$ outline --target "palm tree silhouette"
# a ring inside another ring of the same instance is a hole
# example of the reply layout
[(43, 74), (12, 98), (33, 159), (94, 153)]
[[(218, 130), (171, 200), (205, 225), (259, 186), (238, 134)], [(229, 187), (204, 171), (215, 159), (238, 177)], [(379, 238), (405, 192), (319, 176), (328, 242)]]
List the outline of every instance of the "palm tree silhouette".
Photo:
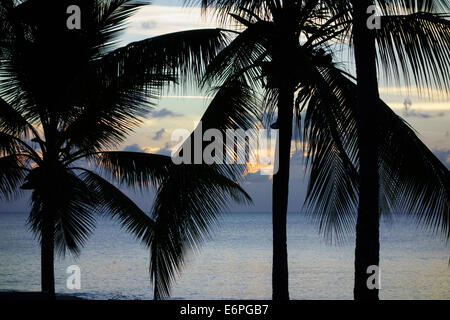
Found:
[[(362, 113), (354, 97), (359, 91), (352, 76), (339, 68), (332, 53), (331, 41), (346, 41), (348, 35), (353, 31), (352, 8), (347, 1), (201, 1), (204, 8), (210, 8), (223, 23), (234, 21), (242, 31), (209, 65), (204, 81), (226, 82), (236, 79), (263, 92), (269, 121), (278, 112), (276, 123), (271, 126), (279, 129), (279, 170), (273, 180), (273, 299), (288, 299), (288, 270), (286, 240), (286, 219), (290, 154), (293, 122), (300, 127), (302, 111), (305, 111), (303, 136), (310, 176), (305, 208), (313, 214), (322, 232), (331, 239), (340, 237), (351, 231), (359, 203), (360, 208), (378, 214), (358, 215), (356, 261), (358, 277), (362, 277), (360, 265), (364, 265), (364, 284), (366, 291), (367, 267), (372, 264), (378, 265), (378, 227), (379, 223), (378, 200), (385, 214), (400, 209), (413, 213), (423, 224), (440, 229), (448, 238), (449, 226), (450, 180), (448, 170), (426, 147), (404, 121), (393, 113), (377, 96), (371, 101), (377, 110), (377, 121), (368, 134), (363, 126), (371, 119), (365, 115), (365, 122), (361, 122)], [(391, 49), (413, 42), (413, 32), (430, 35), (427, 52), (430, 61), (434, 61), (431, 53), (438, 48), (431, 43), (447, 44), (437, 50), (438, 64), (448, 67), (442, 57), (448, 56), (448, 24), (442, 16), (425, 13), (421, 15), (383, 17), (393, 28), (377, 32), (382, 63), (396, 63), (391, 55)], [(406, 47), (400, 51), (412, 61), (421, 54), (419, 49), (411, 54)], [(373, 149), (373, 134), (378, 134), (378, 148)], [(362, 160), (367, 168), (360, 173)], [(406, 69), (399, 59), (396, 66)], [(370, 172), (372, 180), (364, 181)], [(381, 178), (378, 192), (378, 171)], [(395, 31), (394, 26), (400, 27), (401, 32)], [(365, 255), (370, 255), (372, 260), (366, 260)], [(440, 77), (442, 85), (448, 83)], [(361, 223), (366, 216), (370, 220)], [(377, 295), (377, 289), (370, 292)]]
[[(148, 113), (163, 86), (179, 80), (192, 80), (223, 45), (224, 38), (220, 30), (199, 30), (182, 32), (148, 39), (114, 50), (113, 46), (126, 21), (142, 4), (126, 0), (96, 1), (50, 1), (30, 0), (17, 3), (11, 0), (0, 4), (1, 25), (0, 156), (0, 188), (2, 199), (8, 199), (19, 194), (21, 189), (31, 190), (31, 211), (28, 222), (41, 244), (41, 273), (42, 291), (46, 291), (52, 299), (55, 295), (54, 268), (54, 255), (68, 253), (78, 254), (95, 227), (95, 213), (108, 214), (151, 249), (150, 273), (154, 286), (154, 299), (166, 298), (170, 293), (170, 284), (182, 266), (185, 253), (203, 239), (220, 211), (232, 201), (248, 202), (251, 198), (237, 185), (233, 169), (217, 166), (205, 166), (174, 165), (170, 157), (154, 154), (113, 151), (141, 122)], [(150, 217), (115, 186), (114, 182), (134, 188), (156, 188), (156, 198)], [(66, 9), (69, 4), (79, 4), (82, 14), (82, 26), (80, 30), (69, 30), (66, 26)]]
[[(379, 169), (380, 153), (383, 148), (379, 146), (381, 135), (377, 122), (382, 120), (378, 104), (379, 96), (377, 74), (377, 61), (384, 70), (388, 77), (394, 77), (398, 84), (402, 74), (407, 85), (413, 81), (420, 87), (428, 88), (433, 87), (448, 90), (450, 84), (448, 79), (450, 50), (450, 43), (448, 39), (450, 25), (447, 14), (439, 14), (450, 9), (448, 1), (396, 1), (374, 0), (354, 1), (342, 1), (341, 7), (352, 5), (353, 25), (353, 38), (357, 80), (357, 114), (359, 130), (359, 201), (356, 231), (354, 299), (378, 300), (378, 289), (369, 289), (366, 283), (368, 267), (372, 265), (379, 266), (379, 231), (380, 207), (383, 183), (386, 178)], [(420, 189), (420, 185), (412, 189), (400, 189), (397, 197), (405, 196), (404, 207), (416, 213), (429, 226), (439, 226), (448, 240), (450, 230), (448, 224), (450, 213), (448, 198), (449, 188), (448, 169), (444, 176), (448, 176), (442, 181), (442, 195), (437, 203), (430, 202), (428, 196), (429, 189)], [(380, 29), (371, 29), (366, 25), (369, 18), (368, 8), (376, 3), (382, 13)], [(410, 175), (417, 175), (421, 173), (411, 171)], [(445, 172), (445, 168), (439, 169)]]

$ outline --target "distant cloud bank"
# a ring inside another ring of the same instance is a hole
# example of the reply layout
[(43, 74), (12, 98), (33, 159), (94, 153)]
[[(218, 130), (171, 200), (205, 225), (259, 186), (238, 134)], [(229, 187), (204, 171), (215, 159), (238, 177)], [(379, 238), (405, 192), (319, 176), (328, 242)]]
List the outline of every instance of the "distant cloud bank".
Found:
[(159, 110), (155, 110), (150, 113), (150, 117), (153, 118), (157, 118), (174, 117), (181, 117), (184, 115), (177, 113), (173, 112), (165, 108)]

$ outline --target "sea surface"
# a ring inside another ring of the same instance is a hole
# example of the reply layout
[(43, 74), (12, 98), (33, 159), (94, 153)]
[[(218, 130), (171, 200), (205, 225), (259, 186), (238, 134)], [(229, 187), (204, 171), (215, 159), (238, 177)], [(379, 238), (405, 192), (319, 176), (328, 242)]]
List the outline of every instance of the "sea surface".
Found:
[[(231, 213), (223, 215), (210, 240), (206, 241), (200, 250), (189, 255), (184, 269), (172, 290), (172, 299), (271, 299), (271, 260), (272, 256), (271, 213)], [(55, 265), (56, 289), (58, 293), (67, 294), (89, 299), (152, 299), (152, 289), (148, 277), (149, 252), (115, 222), (100, 217), (95, 232), (78, 258), (69, 257), (57, 259)], [(381, 299), (450, 299), (450, 288), (449, 245), (416, 227), (415, 223), (404, 218), (398, 218), (381, 224)], [(354, 248), (354, 236), (350, 236), (347, 243), (339, 246), (327, 244), (318, 234), (317, 229), (305, 216), (291, 212), (288, 216), (288, 235), (290, 294), (292, 299), (352, 299)], [(40, 291), (40, 252), (38, 244), (26, 226), (27, 213), (0, 213), (0, 291)], [(78, 265), (81, 270), (81, 290), (70, 290), (66, 288), (67, 266)]]

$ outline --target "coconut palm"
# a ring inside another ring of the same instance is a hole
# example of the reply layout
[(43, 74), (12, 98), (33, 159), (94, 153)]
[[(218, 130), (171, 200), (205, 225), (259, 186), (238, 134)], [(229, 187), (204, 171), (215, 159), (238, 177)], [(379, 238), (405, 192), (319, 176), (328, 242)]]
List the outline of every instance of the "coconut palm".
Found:
[[(419, 88), (434, 86), (448, 90), (449, 54), (450, 41), (448, 37), (450, 24), (446, 16), (438, 14), (450, 10), (449, 2), (438, 0), (411, 1), (397, 0), (372, 0), (341, 2), (342, 8), (352, 4), (353, 26), (353, 40), (358, 88), (357, 92), (357, 112), (359, 131), (359, 198), (358, 217), (356, 226), (355, 277), (354, 295), (355, 299), (378, 300), (378, 289), (370, 290), (366, 284), (368, 267), (372, 265), (379, 266), (379, 255), (380, 175), (378, 171), (380, 132), (376, 130), (380, 112), (377, 103), (379, 96), (377, 74), (377, 60), (389, 76), (399, 79), (401, 73), (407, 84), (411, 81), (415, 81)], [(425, 215), (426, 224), (447, 226), (443, 229), (448, 239), (449, 206), (436, 206), (426, 201), (427, 190), (416, 189), (414, 193), (404, 194), (410, 201), (404, 204), (411, 210), (421, 201), (429, 205), (418, 210)], [(367, 28), (368, 15), (368, 7), (376, 3), (383, 13), (381, 30)], [(446, 182), (441, 188), (449, 192), (448, 178)], [(426, 212), (430, 207), (430, 213)]]
[[(94, 229), (96, 214), (105, 214), (116, 220), (151, 250), (150, 273), (154, 286), (154, 299), (167, 297), (170, 293), (170, 285), (181, 268), (186, 251), (196, 246), (207, 234), (218, 213), (232, 201), (247, 202), (251, 200), (235, 181), (233, 169), (219, 166), (206, 166), (174, 165), (170, 157), (155, 154), (113, 151), (138, 126), (151, 109), (162, 87), (176, 81), (192, 80), (223, 45), (223, 36), (219, 30), (195, 30), (151, 38), (114, 49), (115, 42), (126, 21), (142, 4), (127, 0), (89, 1), (47, 1), (39, 0), (17, 1), (10, 0), (1, 2), (0, 117), (0, 193), (3, 201), (21, 195), (22, 190), (31, 190), (31, 209), (28, 224), (41, 243), (41, 273), (42, 291), (48, 292), (50, 297), (55, 296), (54, 269), (54, 255), (68, 252), (77, 255)], [(120, 185), (146, 190), (153, 187), (156, 191), (155, 202), (149, 216), (119, 189)], [(66, 7), (74, 4), (80, 5), (83, 25), (79, 31), (66, 29)]]
[[(273, 299), (288, 299), (288, 270), (286, 240), (286, 219), (292, 124), (302, 125), (301, 114), (305, 113), (303, 136), (304, 145), (310, 155), (307, 159), (310, 177), (305, 207), (314, 214), (322, 232), (333, 239), (351, 232), (358, 206), (367, 208), (366, 200), (370, 198), (377, 214), (361, 224), (362, 214), (358, 215), (357, 252), (366, 251), (355, 256), (356, 265), (378, 265), (378, 200), (385, 214), (400, 209), (413, 214), (424, 224), (440, 230), (449, 237), (449, 172), (416, 136), (406, 123), (392, 112), (378, 97), (372, 101), (376, 106), (378, 120), (371, 130), (378, 133), (378, 149), (368, 151), (363, 135), (367, 135), (360, 121), (355, 96), (358, 91), (353, 77), (339, 67), (335, 61), (333, 42), (345, 41), (354, 29), (352, 23), (352, 7), (345, 1), (246, 1), (201, 1), (205, 8), (210, 7), (225, 24), (233, 20), (240, 30), (234, 40), (214, 60), (207, 69), (205, 81), (225, 82), (235, 78), (245, 82), (263, 92), (269, 117), (277, 112), (277, 120), (272, 126), (279, 129), (279, 170), (273, 179)], [(382, 19), (392, 26), (377, 32), (380, 60), (386, 65), (407, 69), (402, 63), (406, 58), (416, 69), (411, 72), (428, 80), (426, 68), (434, 63), (448, 70), (445, 59), (449, 53), (449, 28), (444, 16), (432, 13), (388, 16)], [(367, 192), (357, 193), (363, 188), (361, 179), (369, 174), (361, 171), (362, 151), (366, 159), (374, 152), (380, 155), (366, 161), (376, 161), (371, 177), (381, 176), (379, 194), (376, 182), (368, 185), (375, 194)], [(420, 40), (428, 46), (422, 52), (414, 42), (414, 35), (421, 35)], [(449, 80), (435, 74), (436, 83), (446, 85)], [(391, 55), (396, 48), (401, 54), (397, 60)], [(421, 62), (416, 58), (423, 54), (429, 62)], [(366, 260), (366, 254), (372, 255), (376, 259)], [(368, 276), (364, 268), (364, 286)], [(412, 43), (416, 51), (408, 52)], [(358, 267), (358, 277), (362, 276)]]

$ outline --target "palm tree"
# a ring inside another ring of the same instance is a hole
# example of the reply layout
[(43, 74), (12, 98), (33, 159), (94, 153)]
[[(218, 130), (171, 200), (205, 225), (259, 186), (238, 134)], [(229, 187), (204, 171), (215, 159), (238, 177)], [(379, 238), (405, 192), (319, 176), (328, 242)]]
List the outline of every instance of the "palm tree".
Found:
[[(358, 215), (356, 266), (360, 277), (361, 265), (378, 264), (378, 228), (379, 220), (378, 197), (385, 213), (392, 212), (399, 208), (414, 213), (419, 220), (427, 225), (438, 228), (448, 237), (449, 223), (449, 172), (415, 135), (405, 122), (398, 117), (376, 96), (373, 100), (379, 119), (370, 130), (378, 133), (378, 148), (366, 149), (367, 141), (374, 143), (372, 135), (366, 133), (355, 99), (357, 89), (352, 76), (337, 67), (330, 42), (345, 41), (352, 30), (352, 8), (346, 1), (254, 1), (201, 1), (205, 8), (210, 7), (225, 24), (232, 19), (240, 25), (241, 30), (230, 44), (213, 61), (207, 69), (205, 80), (223, 82), (238, 79), (264, 93), (269, 118), (277, 110), (277, 121), (273, 126), (279, 128), (279, 171), (273, 178), (273, 299), (289, 299), (286, 236), (286, 218), (292, 123), (302, 125), (301, 114), (305, 111), (303, 138), (309, 157), (310, 179), (305, 208), (314, 213), (322, 232), (333, 239), (351, 231), (358, 205), (374, 214)], [(430, 43), (446, 44), (436, 51), (439, 58), (449, 56), (448, 40), (449, 30), (442, 16), (430, 14), (384, 17), (391, 25), (400, 28), (405, 34), (393, 28), (377, 33), (382, 61), (392, 62), (387, 55), (393, 47), (413, 42), (412, 35), (418, 32), (428, 35), (429, 53), (437, 47)], [(361, 180), (367, 177), (371, 169), (371, 182), (364, 186)], [(417, 51), (408, 57), (412, 62), (421, 53)], [(364, 287), (367, 279), (367, 266), (364, 270)], [(380, 175), (380, 193), (378, 193), (378, 171)], [(408, 56), (408, 50), (403, 48), (402, 53)], [(446, 66), (441, 58), (438, 65)], [(364, 255), (369, 255), (370, 260), (365, 260)], [(364, 234), (366, 228), (372, 229)], [(360, 188), (365, 190), (359, 195)]]
[[(448, 35), (450, 25), (446, 15), (439, 15), (438, 12), (450, 8), (446, 1), (389, 1), (381, 0), (376, 2), (378, 6), (383, 12), (381, 30), (369, 29), (367, 25), (370, 11), (366, 10), (376, 1), (371, 0), (346, 1), (352, 4), (353, 26), (353, 40), (357, 79), (357, 112), (359, 132), (359, 196), (358, 217), (356, 227), (355, 276), (354, 299), (378, 300), (378, 288), (371, 290), (366, 284), (368, 267), (372, 265), (379, 266), (379, 252), (380, 186), (380, 173), (378, 169), (380, 134), (377, 123), (380, 119), (380, 112), (377, 103), (379, 96), (377, 74), (377, 61), (392, 75), (398, 79), (401, 72), (408, 82), (412, 77), (419, 86), (429, 87), (434, 84), (440, 88), (450, 88), (447, 76), (449, 67), (448, 61), (450, 45)], [(429, 203), (433, 218), (428, 218), (428, 223), (441, 224), (448, 237), (448, 225), (449, 211), (448, 205), (440, 208)], [(414, 195), (409, 194), (410, 199), (422, 201), (423, 191), (417, 190)], [(442, 188), (448, 192), (448, 178)], [(348, 7), (345, 0), (340, 6)], [(426, 210), (421, 208), (420, 212), (426, 215)], [(415, 209), (409, 202), (409, 209)], [(438, 214), (439, 210), (443, 210), (442, 215)], [(437, 40), (433, 44), (430, 39)], [(439, 221), (440, 216), (443, 220)]]
[[(204, 237), (220, 211), (231, 201), (248, 202), (250, 197), (236, 183), (233, 169), (220, 166), (206, 166), (174, 165), (170, 157), (154, 154), (112, 151), (134, 130), (149, 111), (163, 86), (179, 80), (189, 80), (195, 77), (222, 46), (224, 38), (220, 30), (199, 30), (182, 32), (148, 39), (113, 50), (113, 46), (126, 21), (142, 4), (127, 0), (93, 1), (48, 1), (32, 0), (17, 2), (10, 0), (0, 4), (1, 26), (0, 73), (0, 195), (6, 200), (21, 193), (21, 189), (31, 190), (31, 209), (28, 224), (41, 243), (41, 273), (42, 291), (46, 291), (52, 299), (55, 295), (54, 268), (54, 255), (68, 252), (77, 255), (95, 226), (95, 214), (108, 214), (151, 249), (150, 272), (156, 300), (170, 295), (170, 284), (181, 268), (186, 251), (196, 246)], [(151, 187), (155, 188), (156, 196), (150, 217), (124, 194), (114, 183), (144, 190)], [(66, 29), (66, 7), (78, 3), (83, 14), (81, 30)]]

